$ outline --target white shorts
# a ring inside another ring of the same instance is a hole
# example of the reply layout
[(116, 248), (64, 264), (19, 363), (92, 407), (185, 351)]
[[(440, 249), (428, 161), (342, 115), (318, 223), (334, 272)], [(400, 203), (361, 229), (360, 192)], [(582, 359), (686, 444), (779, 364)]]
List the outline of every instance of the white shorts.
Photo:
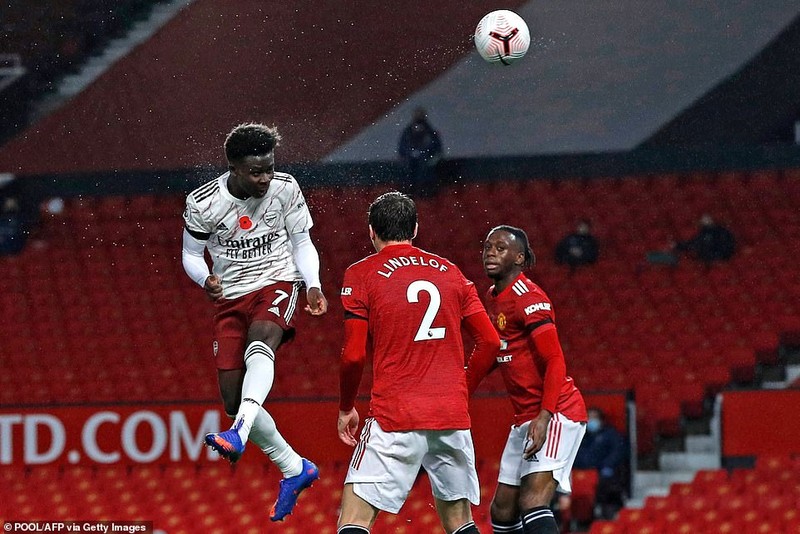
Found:
[(570, 473), (579, 447), (585, 432), (585, 423), (575, 422), (556, 412), (548, 425), (547, 435), (541, 450), (529, 460), (523, 459), (523, 452), (527, 443), (527, 437), (530, 421), (518, 426), (512, 426), (501, 460), (498, 482), (513, 486), (519, 486), (522, 477), (532, 473), (552, 471), (553, 476), (558, 483), (557, 492), (571, 493)]
[(479, 504), (480, 492), (475, 463), (475, 456), (471, 433), (467, 430), (385, 432), (374, 418), (367, 418), (346, 476), (345, 484), (353, 484), (354, 493), (376, 508), (393, 513), (398, 513), (405, 501), (418, 475), (420, 467), (424, 468), (428, 475), (434, 497), (444, 501), (453, 501), (467, 498), (474, 506)]

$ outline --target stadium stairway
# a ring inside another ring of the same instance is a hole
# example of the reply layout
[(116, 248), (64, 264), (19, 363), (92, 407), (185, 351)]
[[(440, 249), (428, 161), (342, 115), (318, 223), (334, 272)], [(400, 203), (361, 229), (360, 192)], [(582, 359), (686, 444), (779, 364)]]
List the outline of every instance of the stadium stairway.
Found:
[(686, 533), (780, 533), (787, 534), (800, 533), (800, 464), (798, 457), (786, 456), (763, 456), (758, 458), (754, 469), (736, 469), (729, 471), (723, 469), (701, 470), (690, 481), (672, 484), (667, 495), (647, 497), (642, 509), (624, 508), (614, 521), (595, 521), (588, 532), (596, 534), (617, 534), (638, 533), (661, 534)]
[(55, 91), (45, 95), (36, 105), (31, 117), (31, 123), (37, 119), (47, 115), (83, 90), (111, 67), (114, 63), (150, 37), (187, 5), (187, 0), (163, 0), (155, 5), (148, 13), (144, 14), (118, 37), (112, 39), (104, 46), (102, 51), (91, 56), (78, 68), (73, 68), (78, 72), (70, 73), (57, 81)]

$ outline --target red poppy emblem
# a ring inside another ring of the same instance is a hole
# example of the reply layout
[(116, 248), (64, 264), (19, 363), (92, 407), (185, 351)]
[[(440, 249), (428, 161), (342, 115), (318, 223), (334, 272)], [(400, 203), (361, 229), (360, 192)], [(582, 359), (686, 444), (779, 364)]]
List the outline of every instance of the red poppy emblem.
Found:
[(243, 216), (239, 218), (239, 227), (245, 230), (249, 230), (253, 225), (252, 220), (247, 216)]

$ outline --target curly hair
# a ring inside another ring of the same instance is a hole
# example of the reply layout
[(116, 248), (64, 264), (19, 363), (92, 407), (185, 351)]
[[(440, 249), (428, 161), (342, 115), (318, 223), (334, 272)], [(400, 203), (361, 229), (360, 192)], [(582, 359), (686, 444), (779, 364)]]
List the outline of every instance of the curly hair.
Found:
[(258, 156), (267, 154), (273, 151), (280, 141), (281, 137), (275, 126), (270, 127), (259, 123), (244, 123), (236, 126), (227, 136), (224, 144), (225, 154), (229, 162), (239, 161), (248, 156)]

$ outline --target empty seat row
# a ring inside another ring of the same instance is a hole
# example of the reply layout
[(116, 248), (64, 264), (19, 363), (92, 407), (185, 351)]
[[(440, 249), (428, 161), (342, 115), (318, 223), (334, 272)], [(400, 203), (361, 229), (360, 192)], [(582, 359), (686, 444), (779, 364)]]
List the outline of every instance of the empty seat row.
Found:
[[(763, 173), (696, 174), (592, 180), (487, 182), (445, 186), (437, 198), (419, 200), (421, 226), (417, 244), (451, 258), (483, 292), (489, 284), (480, 264), (480, 242), (491, 225), (511, 222), (527, 229), (539, 260), (531, 275), (554, 300), (561, 337), (572, 374), (582, 389), (633, 389), (640, 404), (640, 451), (646, 452), (657, 435), (680, 433), (682, 416), (696, 416), (702, 411), (704, 398), (732, 382), (752, 381), (756, 364), (776, 363), (782, 331), (798, 331), (800, 284), (794, 274), (794, 255), (781, 244), (799, 224), (797, 176), (776, 171)], [(100, 363), (116, 377), (135, 365), (144, 370), (140, 386), (119, 388), (120, 400), (208, 400), (217, 396), (214, 386), (182, 387), (158, 369), (166, 366), (178, 376), (195, 377), (198, 366), (213, 374), (211, 320), (213, 310), (200, 289), (183, 274), (180, 258), (182, 196), (71, 198), (62, 214), (45, 214), (20, 256), (0, 258), (0, 266), (11, 282), (0, 298), (0, 309), (6, 319), (0, 328), (10, 353), (0, 355), (4, 364), (40, 369), (26, 402), (50, 402), (64, 394), (69, 402), (97, 401), (102, 388), (85, 388), (80, 376)], [(279, 352), (275, 391), (288, 396), (336, 396), (339, 387), (329, 369), (336, 364), (342, 339), (341, 307), (336, 296), (344, 268), (372, 250), (366, 235), (365, 209), (386, 186), (354, 188), (342, 197), (335, 189), (308, 189), (307, 198), (317, 223), (312, 232), (322, 260), (321, 274), (332, 309), (322, 318), (297, 317), (298, 338)], [(679, 223), (691, 225), (705, 206), (722, 206), (740, 240), (738, 253), (730, 262), (709, 268), (686, 259), (673, 268), (646, 264), (646, 250), (666, 246), (661, 240)], [(549, 248), (578, 218), (591, 214), (602, 243), (599, 263), (573, 272), (555, 264)], [(12, 391), (33, 380), (29, 373), (10, 373)], [(741, 231), (755, 225), (769, 226), (758, 240)], [(483, 391), (503, 390), (498, 380), (488, 380)], [(61, 369), (74, 366), (79, 372), (67, 376)], [(11, 392), (0, 401), (14, 402)]]

